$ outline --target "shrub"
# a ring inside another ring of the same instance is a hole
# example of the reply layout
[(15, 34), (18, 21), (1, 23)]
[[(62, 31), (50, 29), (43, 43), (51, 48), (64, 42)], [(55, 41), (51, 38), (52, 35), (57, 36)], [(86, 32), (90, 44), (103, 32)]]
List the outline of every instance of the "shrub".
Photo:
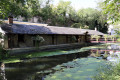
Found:
[(94, 80), (120, 80), (120, 63), (118, 64), (113, 65), (115, 66), (109, 65), (111, 67), (107, 67), (102, 70), (98, 75), (94, 77)]

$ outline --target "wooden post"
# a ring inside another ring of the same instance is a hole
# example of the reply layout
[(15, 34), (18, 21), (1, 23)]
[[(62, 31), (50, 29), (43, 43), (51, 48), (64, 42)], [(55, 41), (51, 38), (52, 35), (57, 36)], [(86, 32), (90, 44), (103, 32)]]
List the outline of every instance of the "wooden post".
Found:
[(66, 43), (68, 43), (68, 35), (66, 35)]
[(55, 44), (54, 41), (55, 37), (54, 39), (54, 33), (52, 36), (52, 44), (54, 45)]
[(56, 39), (56, 46), (57, 44), (57, 35), (55, 35)]

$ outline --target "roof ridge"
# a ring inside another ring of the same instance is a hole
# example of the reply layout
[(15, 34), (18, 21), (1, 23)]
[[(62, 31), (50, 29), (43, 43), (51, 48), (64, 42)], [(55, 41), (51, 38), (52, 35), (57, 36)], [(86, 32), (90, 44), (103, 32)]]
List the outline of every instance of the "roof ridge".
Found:
[[(15, 21), (12, 23), (17, 24), (21, 24), (30, 25), (34, 25), (43, 26), (47, 26), (48, 24), (37, 23), (25, 22)], [(8, 23), (8, 20), (4, 20), (5, 23)]]

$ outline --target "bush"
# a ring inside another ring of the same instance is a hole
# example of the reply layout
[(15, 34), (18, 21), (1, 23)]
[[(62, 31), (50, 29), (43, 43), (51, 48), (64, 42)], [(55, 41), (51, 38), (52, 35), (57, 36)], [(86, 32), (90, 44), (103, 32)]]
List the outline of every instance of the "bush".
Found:
[(98, 75), (94, 77), (94, 80), (120, 80), (120, 63), (113, 66), (111, 65), (108, 65), (111, 67), (104, 68)]

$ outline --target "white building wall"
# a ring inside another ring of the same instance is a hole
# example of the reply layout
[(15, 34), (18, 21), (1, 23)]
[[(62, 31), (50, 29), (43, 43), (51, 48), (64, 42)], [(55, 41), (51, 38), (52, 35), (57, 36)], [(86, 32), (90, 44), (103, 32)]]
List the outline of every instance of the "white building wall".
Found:
[(114, 26), (115, 25), (110, 24), (108, 28), (108, 33), (112, 35), (115, 35)]

